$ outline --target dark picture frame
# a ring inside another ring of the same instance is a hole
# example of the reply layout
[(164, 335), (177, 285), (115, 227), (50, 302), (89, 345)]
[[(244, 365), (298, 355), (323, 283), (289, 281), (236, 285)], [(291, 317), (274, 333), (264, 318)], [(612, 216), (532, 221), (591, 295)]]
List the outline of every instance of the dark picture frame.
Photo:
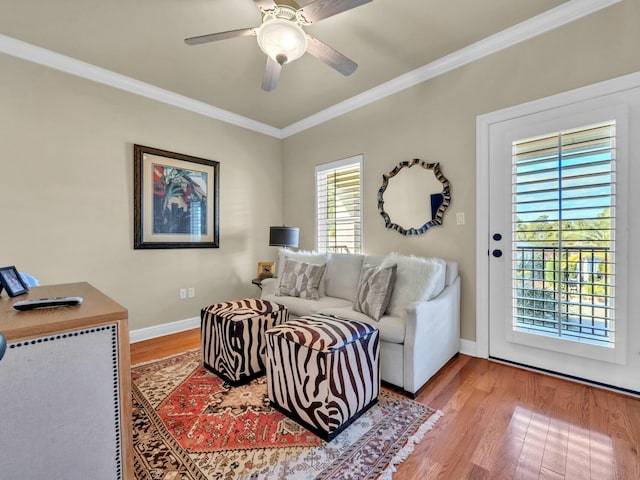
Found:
[(212, 248), (219, 248), (219, 162), (197, 157), (135, 144), (134, 149), (134, 249)]
[(25, 282), (22, 279), (15, 267), (16, 266), (10, 266), (6, 267), (0, 267), (0, 293), (2, 290), (2, 286), (6, 290), (9, 296), (13, 297), (27, 293), (29, 289)]

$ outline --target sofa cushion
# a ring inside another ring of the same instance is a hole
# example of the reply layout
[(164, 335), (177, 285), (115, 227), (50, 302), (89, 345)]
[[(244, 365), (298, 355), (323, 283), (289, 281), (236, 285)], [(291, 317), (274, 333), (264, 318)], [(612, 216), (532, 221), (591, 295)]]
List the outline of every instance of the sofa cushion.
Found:
[(395, 281), (397, 265), (393, 265), (385, 267), (363, 267), (360, 277), (358, 285), (356, 298), (353, 307), (354, 310), (365, 314), (377, 321), (381, 318), (389, 304), (391, 297)]
[(296, 297), (269, 295), (268, 294), (261, 297), (264, 300), (268, 300), (276, 302), (286, 307), (289, 311), (289, 318), (296, 318), (302, 316), (323, 312), (328, 309), (341, 308), (352, 310), (352, 303), (348, 300), (325, 296), (316, 301), (312, 301)]
[(325, 291), (327, 296), (335, 297), (354, 301), (356, 297), (361, 270), (364, 256), (356, 254), (330, 254), (327, 261), (327, 268), (325, 276)]
[(363, 261), (363, 265), (374, 266), (380, 266), (385, 259), (387, 257), (383, 255), (366, 255)]
[(444, 288), (446, 268), (446, 263), (443, 259), (408, 256), (392, 253), (383, 260), (382, 266), (397, 264), (396, 280), (387, 313), (394, 316), (405, 316), (407, 307), (412, 303), (419, 301), (427, 301), (436, 297)]
[(315, 300), (319, 300), (319, 293), (318, 289), (326, 267), (326, 265), (314, 265), (302, 262), (286, 259), (284, 269), (280, 276), (279, 288), (275, 295), (282, 296), (290, 296), (310, 299)]
[(398, 344), (403, 344), (405, 339), (406, 322), (404, 318), (387, 315), (383, 316), (378, 322), (374, 320), (366, 314), (359, 312), (353, 310), (351, 306), (344, 307), (324, 308), (319, 310), (321, 313), (358, 321), (377, 327), (380, 333), (380, 340), (386, 342)]
[[(276, 276), (280, 277), (285, 267), (285, 261), (288, 259), (303, 262), (314, 265), (326, 265), (328, 258), (328, 254), (319, 253), (314, 251), (305, 251), (301, 250), (297, 251), (293, 251), (288, 249), (281, 249), (279, 252), (277, 268), (276, 269)], [(325, 296), (325, 279), (322, 277), (319, 288), (319, 296), (321, 297)]]

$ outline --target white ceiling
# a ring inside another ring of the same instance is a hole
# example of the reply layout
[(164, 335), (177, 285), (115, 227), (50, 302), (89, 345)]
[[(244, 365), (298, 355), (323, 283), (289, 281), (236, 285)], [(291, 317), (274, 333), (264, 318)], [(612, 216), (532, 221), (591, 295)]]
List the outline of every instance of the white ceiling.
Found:
[[(260, 89), (266, 58), (253, 37), (236, 38), (197, 46), (188, 46), (182, 41), (187, 37), (260, 25), (262, 15), (251, 0), (0, 0), (0, 51), (59, 68), (47, 53), (54, 52), (68, 57), (67, 63), (78, 60), (197, 101), (265, 124), (277, 131), (380, 86), (462, 50), (467, 52), (473, 44), (528, 20), (530, 28), (542, 28), (530, 18), (555, 18), (556, 26), (574, 19), (565, 17), (590, 9), (601, 8), (618, 0), (377, 0), (306, 27), (308, 32), (358, 63), (358, 70), (346, 78), (308, 54), (284, 67), (278, 88), (271, 93)], [(28, 51), (30, 46), (42, 47), (50, 52), (38, 52)]]

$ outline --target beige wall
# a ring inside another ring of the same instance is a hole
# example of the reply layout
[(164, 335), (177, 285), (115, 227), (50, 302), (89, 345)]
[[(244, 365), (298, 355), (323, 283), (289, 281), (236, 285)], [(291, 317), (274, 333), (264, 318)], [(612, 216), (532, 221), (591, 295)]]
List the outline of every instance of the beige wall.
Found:
[[(18, 269), (36, 275), (43, 284), (88, 281), (128, 308), (131, 328), (135, 329), (198, 316), (201, 307), (217, 301), (257, 294), (257, 288), (249, 282), (255, 277), (257, 262), (273, 259), (276, 251), (268, 246), (268, 225), (282, 223), (282, 198), (281, 141), (95, 83), (0, 54), (0, 209), (2, 221), (0, 232), (0, 266), (16, 265)], [(133, 143), (220, 161), (220, 249), (133, 250)], [(178, 300), (178, 290), (182, 287), (196, 287), (196, 299)]]
[[(625, 0), (619, 4), (282, 141), (0, 54), (0, 209), (3, 226), (0, 230), (0, 265), (15, 265), (46, 283), (89, 281), (129, 308), (132, 330), (197, 316), (201, 306), (220, 300), (258, 294), (251, 284), (257, 262), (275, 258), (275, 250), (267, 246), (269, 225), (283, 222), (301, 227), (301, 248), (314, 248), (314, 165), (363, 153), (364, 159), (364, 244), (367, 253), (380, 254), (393, 251), (446, 257), (460, 262), (463, 285), (462, 337), (475, 340), (475, 123), (477, 115), (639, 70), (637, 46), (640, 42), (640, 1)], [(220, 202), (220, 249), (133, 251), (133, 143), (214, 159), (221, 163)], [(415, 238), (385, 230), (375, 202), (382, 175), (401, 161), (413, 158), (440, 162), (444, 174), (452, 183), (452, 202), (443, 225)], [(195, 286), (198, 296), (192, 300), (178, 300), (178, 288)], [(465, 212), (467, 225), (455, 226), (455, 212)]]
[[(640, 41), (640, 1), (627, 0), (622, 3), (515, 46), (284, 140), (284, 213), (286, 223), (301, 227), (301, 248), (314, 248), (314, 169), (315, 165), (362, 153), (364, 158), (364, 247), (367, 254), (382, 254), (392, 251), (442, 257), (459, 261), (463, 287), (461, 333), (464, 339), (475, 340), (475, 302), (476, 268), (475, 215), (476, 119), (478, 115), (640, 70), (640, 56), (637, 49)], [(406, 237), (386, 229), (377, 209), (377, 191), (381, 184), (381, 176), (400, 162), (416, 157), (431, 162), (440, 162), (443, 173), (452, 183), (452, 201), (443, 226), (432, 229), (422, 236)], [(455, 226), (455, 212), (465, 212), (465, 226)]]

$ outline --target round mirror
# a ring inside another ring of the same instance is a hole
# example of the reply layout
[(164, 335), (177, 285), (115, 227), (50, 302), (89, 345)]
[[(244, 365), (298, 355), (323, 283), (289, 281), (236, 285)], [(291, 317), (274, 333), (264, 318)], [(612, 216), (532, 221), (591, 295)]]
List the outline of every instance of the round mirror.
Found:
[(447, 179), (442, 174), (438, 163), (427, 163), (418, 159), (414, 159), (410, 161), (403, 161), (390, 172), (383, 176), (383, 183), (378, 193), (378, 209), (380, 214), (384, 219), (386, 228), (393, 229), (404, 235), (417, 235), (425, 233), (431, 227), (442, 224), (444, 214), (450, 202), (450, 185)]

